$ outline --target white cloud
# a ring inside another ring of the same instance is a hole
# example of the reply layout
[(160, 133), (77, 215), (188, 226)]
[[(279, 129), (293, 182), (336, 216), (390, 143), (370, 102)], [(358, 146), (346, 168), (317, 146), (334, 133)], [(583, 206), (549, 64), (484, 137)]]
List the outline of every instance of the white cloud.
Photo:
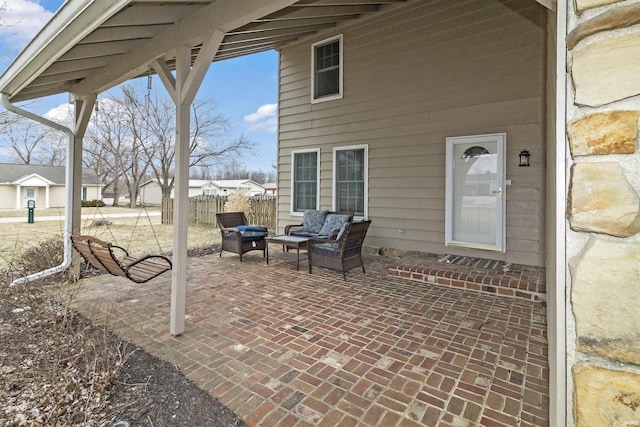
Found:
[(32, 0), (11, 0), (4, 6), (0, 6), (0, 42), (5, 49), (13, 51), (22, 50), (26, 45), (44, 26), (52, 17), (53, 13), (45, 9), (38, 1)]
[(263, 131), (273, 133), (277, 131), (277, 104), (266, 104), (261, 106), (254, 112), (244, 116), (244, 120), (247, 126), (250, 131)]
[(51, 109), (42, 115), (46, 118), (57, 123), (63, 124), (64, 126), (71, 127), (73, 126), (73, 107), (70, 103), (65, 103)]

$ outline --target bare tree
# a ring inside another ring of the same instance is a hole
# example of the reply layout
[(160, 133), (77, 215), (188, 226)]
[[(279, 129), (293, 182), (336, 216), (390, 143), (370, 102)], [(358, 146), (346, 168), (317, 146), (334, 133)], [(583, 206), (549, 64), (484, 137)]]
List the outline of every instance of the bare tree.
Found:
[(232, 160), (219, 166), (215, 175), (215, 179), (220, 180), (231, 180), (250, 179), (258, 183), (263, 184), (269, 182), (274, 182), (276, 179), (276, 171), (275, 167), (271, 170), (266, 172), (261, 170), (248, 170), (238, 159), (232, 159)]
[[(143, 121), (137, 129), (143, 149), (150, 161), (150, 171), (161, 187), (163, 197), (168, 197), (174, 185), (175, 137), (175, 107), (169, 98), (159, 98), (155, 92), (144, 95), (132, 86), (123, 84), (122, 91), (128, 105), (137, 106), (139, 116)], [(190, 166), (198, 166), (207, 170), (211, 165), (227, 162), (241, 154), (252, 152), (254, 144), (243, 137), (233, 141), (227, 141), (225, 137), (229, 129), (228, 121), (215, 111), (215, 105), (212, 100), (204, 99), (196, 99), (192, 105), (190, 136)]]
[(60, 132), (44, 128), (43, 126), (29, 119), (12, 114), (8, 114), (2, 118), (6, 120), (0, 124), (0, 146), (2, 146), (7, 154), (21, 163), (57, 166), (64, 164), (65, 158), (65, 148), (66, 143)]
[(83, 150), (83, 166), (93, 169), (107, 189), (111, 188), (114, 194), (113, 206), (117, 206), (120, 194), (121, 184), (121, 179), (123, 175), (123, 162), (130, 139), (128, 127), (122, 117), (118, 103), (108, 99), (96, 101), (96, 107), (93, 113), (93, 117), (84, 139)]
[(144, 129), (145, 118), (140, 113), (140, 108), (127, 93), (127, 86), (123, 86), (122, 94), (118, 100), (129, 128), (131, 137), (131, 143), (129, 149), (126, 154), (126, 167), (124, 168), (126, 185), (129, 191), (130, 201), (130, 206), (135, 207), (139, 190), (144, 178), (146, 178), (149, 167), (152, 165), (153, 159), (145, 148), (150, 135)]
[(143, 150), (144, 136), (139, 130), (141, 120), (139, 116), (137, 106), (130, 104), (130, 99), (124, 96), (113, 96), (99, 102), (85, 139), (84, 154), (84, 165), (90, 167), (96, 172), (106, 186), (110, 186), (114, 193), (114, 206), (118, 203), (121, 187), (126, 185), (130, 198), (130, 208), (136, 206), (139, 187), (146, 174), (150, 161)]
[(216, 179), (223, 180), (228, 180), (249, 179), (250, 173), (248, 169), (237, 159), (231, 159), (231, 160), (217, 167)]

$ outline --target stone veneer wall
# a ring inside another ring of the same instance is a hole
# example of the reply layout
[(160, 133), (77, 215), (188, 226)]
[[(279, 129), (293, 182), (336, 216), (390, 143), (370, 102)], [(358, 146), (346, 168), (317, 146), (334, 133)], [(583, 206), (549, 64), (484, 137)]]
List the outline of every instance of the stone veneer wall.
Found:
[(570, 80), (567, 102), (569, 146), (571, 150), (567, 214), (570, 229), (567, 238), (570, 278), (568, 320), (568, 367), (572, 377), (569, 409), (574, 413), (569, 422), (579, 426), (640, 426), (640, 233), (640, 155), (638, 151), (638, 122), (640, 115), (640, 3), (636, 0), (568, 0), (568, 69)]

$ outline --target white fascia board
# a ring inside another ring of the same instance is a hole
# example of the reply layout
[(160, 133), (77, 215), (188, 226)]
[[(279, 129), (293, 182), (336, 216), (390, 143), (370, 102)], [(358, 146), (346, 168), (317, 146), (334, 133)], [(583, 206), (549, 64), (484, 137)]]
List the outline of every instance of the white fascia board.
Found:
[[(19, 178), (11, 184), (20, 185), (22, 185), (28, 182), (36, 181), (40, 181), (43, 184), (47, 184), (52, 185), (57, 184), (52, 181), (47, 179), (36, 173), (35, 173)], [(36, 184), (32, 184), (30, 185), (34, 185)]]
[(45, 26), (19, 55), (0, 78), (0, 92), (5, 93), (11, 98), (42, 73), (54, 62), (106, 20), (133, 0), (112, 0), (108, 1), (100, 0), (68, 0)]

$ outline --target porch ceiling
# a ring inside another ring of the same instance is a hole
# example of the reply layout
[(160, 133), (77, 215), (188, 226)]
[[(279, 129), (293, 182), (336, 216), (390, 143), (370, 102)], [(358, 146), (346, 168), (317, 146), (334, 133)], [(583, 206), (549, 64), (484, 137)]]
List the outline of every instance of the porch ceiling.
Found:
[(12, 102), (34, 99), (67, 92), (80, 95), (101, 92), (129, 79), (144, 75), (149, 72), (149, 62), (161, 58), (171, 70), (175, 70), (175, 49), (182, 44), (191, 47), (191, 56), (194, 61), (203, 43), (213, 31), (219, 30), (226, 34), (213, 61), (222, 60), (279, 48), (285, 44), (349, 20), (377, 12), (383, 8), (407, 0), (134, 0), (92, 1), (87, 6), (87, 0), (68, 0), (0, 78), (0, 92), (7, 94)]

